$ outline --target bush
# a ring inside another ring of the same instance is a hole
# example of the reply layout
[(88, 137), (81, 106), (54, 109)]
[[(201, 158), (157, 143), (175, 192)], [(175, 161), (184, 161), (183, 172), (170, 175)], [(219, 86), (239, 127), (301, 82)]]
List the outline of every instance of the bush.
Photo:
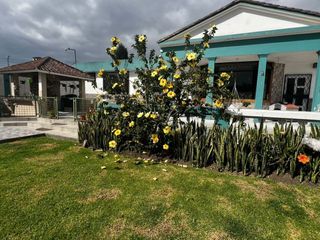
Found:
[[(152, 49), (147, 55), (147, 37), (144, 35), (135, 35), (135, 42), (132, 46), (136, 53), (136, 57), (142, 61), (144, 66), (135, 70), (139, 80), (134, 82), (134, 86), (137, 91), (132, 97), (127, 93), (128, 70), (124, 68), (119, 68), (121, 61), (127, 61), (119, 58), (118, 49), (122, 46), (120, 40), (116, 37), (112, 37), (111, 41), (112, 46), (106, 50), (113, 60), (113, 65), (118, 81), (114, 83), (108, 93), (104, 96), (99, 96), (99, 102), (103, 102), (107, 98), (113, 98), (120, 107), (119, 111), (102, 111), (95, 113), (97, 116), (91, 118), (97, 118), (104, 122), (106, 118), (111, 125), (111, 135), (107, 137), (110, 143), (106, 144), (106, 148), (118, 150), (123, 150), (128, 149), (138, 151), (148, 151), (154, 154), (163, 155), (171, 155), (173, 150), (173, 136), (180, 124), (180, 118), (187, 114), (188, 116), (192, 109), (209, 107), (224, 111), (225, 102), (231, 98), (231, 94), (227, 87), (229, 83), (230, 75), (226, 73), (216, 76), (206, 67), (199, 66), (209, 42), (213, 37), (217, 27), (213, 27), (210, 31), (205, 32), (200, 46), (191, 46), (190, 41), (190, 35), (186, 36), (187, 51), (186, 55), (183, 59), (179, 59), (174, 52), (167, 53), (165, 57), (159, 56)], [(210, 93), (215, 106), (211, 106), (202, 100)], [(130, 65), (135, 55), (131, 54), (127, 60)], [(102, 68), (98, 74), (101, 76), (105, 75)], [(97, 127), (102, 125), (100, 124), (96, 125), (92, 124)], [(199, 111), (202, 115), (203, 111)]]
[[(136, 69), (139, 80), (133, 84), (138, 91), (132, 97), (128, 94), (125, 86), (128, 79), (128, 69), (118, 69), (122, 59), (118, 58), (117, 50), (121, 43), (119, 39), (115, 37), (111, 38), (112, 46), (106, 50), (113, 60), (113, 64), (118, 80), (106, 95), (98, 97), (99, 107), (87, 114), (87, 121), (79, 122), (79, 138), (80, 142), (86, 141), (86, 145), (98, 149), (120, 151), (128, 150), (139, 152), (147, 151), (151, 154), (170, 157), (191, 163), (194, 167), (206, 167), (213, 164), (220, 172), (225, 170), (241, 172), (245, 175), (253, 174), (264, 177), (274, 172), (278, 174), (290, 173), (292, 177), (300, 176), (301, 181), (307, 179), (317, 183), (319, 177), (320, 159), (320, 154), (304, 146), (302, 140), (305, 134), (305, 126), (300, 126), (298, 130), (294, 130), (292, 125), (276, 125), (272, 134), (268, 134), (262, 123), (259, 127), (249, 128), (244, 127), (240, 124), (231, 126), (225, 129), (215, 125), (210, 129), (192, 122), (182, 123), (181, 117), (196, 113), (204, 117), (209, 108), (216, 120), (223, 116), (226, 104), (232, 96), (227, 87), (229, 83), (230, 75), (226, 73), (216, 76), (206, 67), (200, 67), (199, 64), (209, 43), (217, 29), (213, 27), (210, 31), (206, 31), (199, 46), (190, 46), (190, 36), (186, 34), (186, 55), (183, 59), (179, 59), (174, 52), (167, 53), (165, 58), (156, 55), (154, 49), (147, 55), (146, 43), (148, 38), (144, 35), (136, 35), (133, 47), (139, 59), (144, 63), (144, 67)], [(120, 109), (103, 107), (106, 98), (113, 96)], [(320, 139), (320, 132), (318, 127), (313, 127), (311, 136)], [(212, 97), (213, 106), (201, 100), (208, 95)], [(131, 63), (134, 56), (132, 53), (127, 61)], [(101, 70), (98, 75), (103, 75), (105, 71)]]

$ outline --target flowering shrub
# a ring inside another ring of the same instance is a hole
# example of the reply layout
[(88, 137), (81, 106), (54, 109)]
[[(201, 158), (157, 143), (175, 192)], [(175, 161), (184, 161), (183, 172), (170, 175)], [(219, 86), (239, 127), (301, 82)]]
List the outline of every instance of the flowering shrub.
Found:
[[(130, 96), (124, 87), (128, 81), (128, 70), (124, 68), (118, 68), (123, 60), (118, 58), (117, 54), (117, 50), (121, 43), (120, 39), (116, 37), (111, 37), (111, 46), (105, 50), (113, 60), (112, 64), (118, 77), (118, 82), (114, 83), (108, 94), (112, 95), (116, 102), (120, 107), (119, 111), (113, 112), (113, 135), (108, 145), (110, 149), (134, 149), (137, 151), (148, 151), (159, 154), (170, 154), (173, 146), (173, 133), (178, 129), (181, 117), (192, 108), (199, 107), (212, 107), (216, 109), (224, 110), (224, 102), (230, 98), (231, 94), (227, 87), (230, 79), (230, 75), (226, 73), (216, 76), (206, 67), (200, 66), (199, 64), (204, 55), (206, 49), (209, 45), (208, 43), (213, 37), (216, 30), (214, 25), (210, 31), (205, 31), (202, 40), (201, 44), (191, 47), (189, 34), (185, 37), (186, 47), (187, 51), (185, 57), (181, 59), (176, 56), (175, 52), (169, 52), (164, 57), (156, 55), (154, 49), (147, 53), (147, 47), (146, 45), (148, 40), (146, 35), (135, 35), (135, 42), (132, 46), (136, 53), (136, 57), (140, 59), (143, 63), (144, 67), (135, 69), (139, 80), (134, 82), (135, 94)], [(210, 92), (214, 106), (210, 106), (203, 100)], [(135, 55), (131, 54), (127, 61), (131, 64)], [(210, 79), (215, 79), (213, 88), (209, 86)], [(102, 68), (98, 74), (100, 77), (105, 73)], [(108, 117), (105, 111), (105, 117)]]
[[(139, 80), (134, 83), (137, 92), (131, 96), (126, 91), (125, 86), (128, 81), (128, 70), (119, 67), (122, 60), (116, 56), (121, 41), (116, 37), (111, 38), (112, 46), (106, 50), (112, 59), (118, 81), (113, 84), (108, 94), (113, 95), (120, 109), (113, 109), (107, 106), (103, 106), (103, 96), (99, 96), (98, 102), (101, 102), (96, 110), (89, 113), (85, 122), (79, 122), (79, 141), (96, 149), (120, 151), (127, 150), (142, 152), (147, 151), (152, 154), (165, 155), (182, 161), (186, 161), (197, 167), (205, 167), (214, 163), (219, 171), (227, 170), (241, 172), (245, 175), (253, 174), (264, 177), (273, 173), (282, 174), (288, 173), (293, 177), (299, 176), (301, 181), (307, 179), (315, 183), (318, 181), (320, 172), (320, 154), (318, 150), (308, 147), (303, 141), (306, 132), (304, 126), (300, 126), (297, 131), (290, 125), (285, 127), (276, 125), (272, 134), (268, 133), (261, 124), (259, 128), (244, 128), (241, 124), (224, 129), (216, 125), (209, 129), (202, 125), (198, 126), (194, 122), (183, 124), (180, 119), (184, 115), (188, 115), (191, 109), (209, 107), (223, 112), (225, 105), (231, 94), (227, 87), (231, 76), (227, 73), (223, 73), (216, 77), (207, 67), (198, 66), (210, 41), (213, 37), (216, 28), (214, 27), (209, 31), (205, 31), (201, 44), (192, 47), (190, 43), (190, 35), (185, 35), (186, 47), (186, 54), (184, 58), (178, 58), (174, 52), (167, 53), (165, 57), (157, 56), (153, 49), (147, 54), (147, 37), (143, 35), (136, 35), (133, 47), (139, 59), (144, 63), (144, 67), (136, 69)], [(313, 126), (311, 131), (312, 145), (320, 139), (320, 128)], [(202, 101), (207, 95), (212, 96), (213, 107)], [(131, 63), (134, 56), (132, 53), (127, 61)], [(97, 74), (103, 77), (103, 69)], [(213, 89), (208, 83), (213, 80)]]

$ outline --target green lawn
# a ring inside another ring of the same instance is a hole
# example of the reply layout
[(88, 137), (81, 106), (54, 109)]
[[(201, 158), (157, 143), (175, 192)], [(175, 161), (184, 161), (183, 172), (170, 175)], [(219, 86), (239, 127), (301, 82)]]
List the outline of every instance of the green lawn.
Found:
[[(320, 194), (319, 187), (311, 187), (307, 185), (288, 185), (270, 180), (238, 176), (226, 173), (219, 173), (201, 169), (185, 168), (169, 164), (135, 164), (135, 159), (119, 156), (126, 162), (116, 163), (114, 154), (110, 153), (104, 158), (98, 158), (100, 153), (78, 147), (75, 143), (42, 137), (3, 144), (0, 144), (0, 239), (320, 239)], [(106, 169), (100, 168), (106, 165)]]

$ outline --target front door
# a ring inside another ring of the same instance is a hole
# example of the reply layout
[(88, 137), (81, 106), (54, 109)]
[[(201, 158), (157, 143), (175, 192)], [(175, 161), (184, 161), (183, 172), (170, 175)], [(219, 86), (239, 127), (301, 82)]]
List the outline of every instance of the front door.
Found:
[(283, 102), (290, 104), (294, 104), (301, 107), (302, 110), (305, 111), (308, 109), (309, 95), (312, 75), (310, 74), (289, 74), (285, 76), (285, 82), (283, 98)]

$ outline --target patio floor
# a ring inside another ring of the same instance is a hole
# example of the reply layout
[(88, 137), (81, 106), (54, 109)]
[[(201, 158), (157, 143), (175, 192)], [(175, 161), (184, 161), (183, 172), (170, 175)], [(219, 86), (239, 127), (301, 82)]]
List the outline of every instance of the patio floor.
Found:
[(18, 139), (32, 137), (37, 136), (41, 136), (45, 135), (44, 132), (34, 130), (24, 127), (10, 126), (12, 127), (7, 126), (5, 127), (0, 127), (0, 143), (5, 142), (16, 140)]

